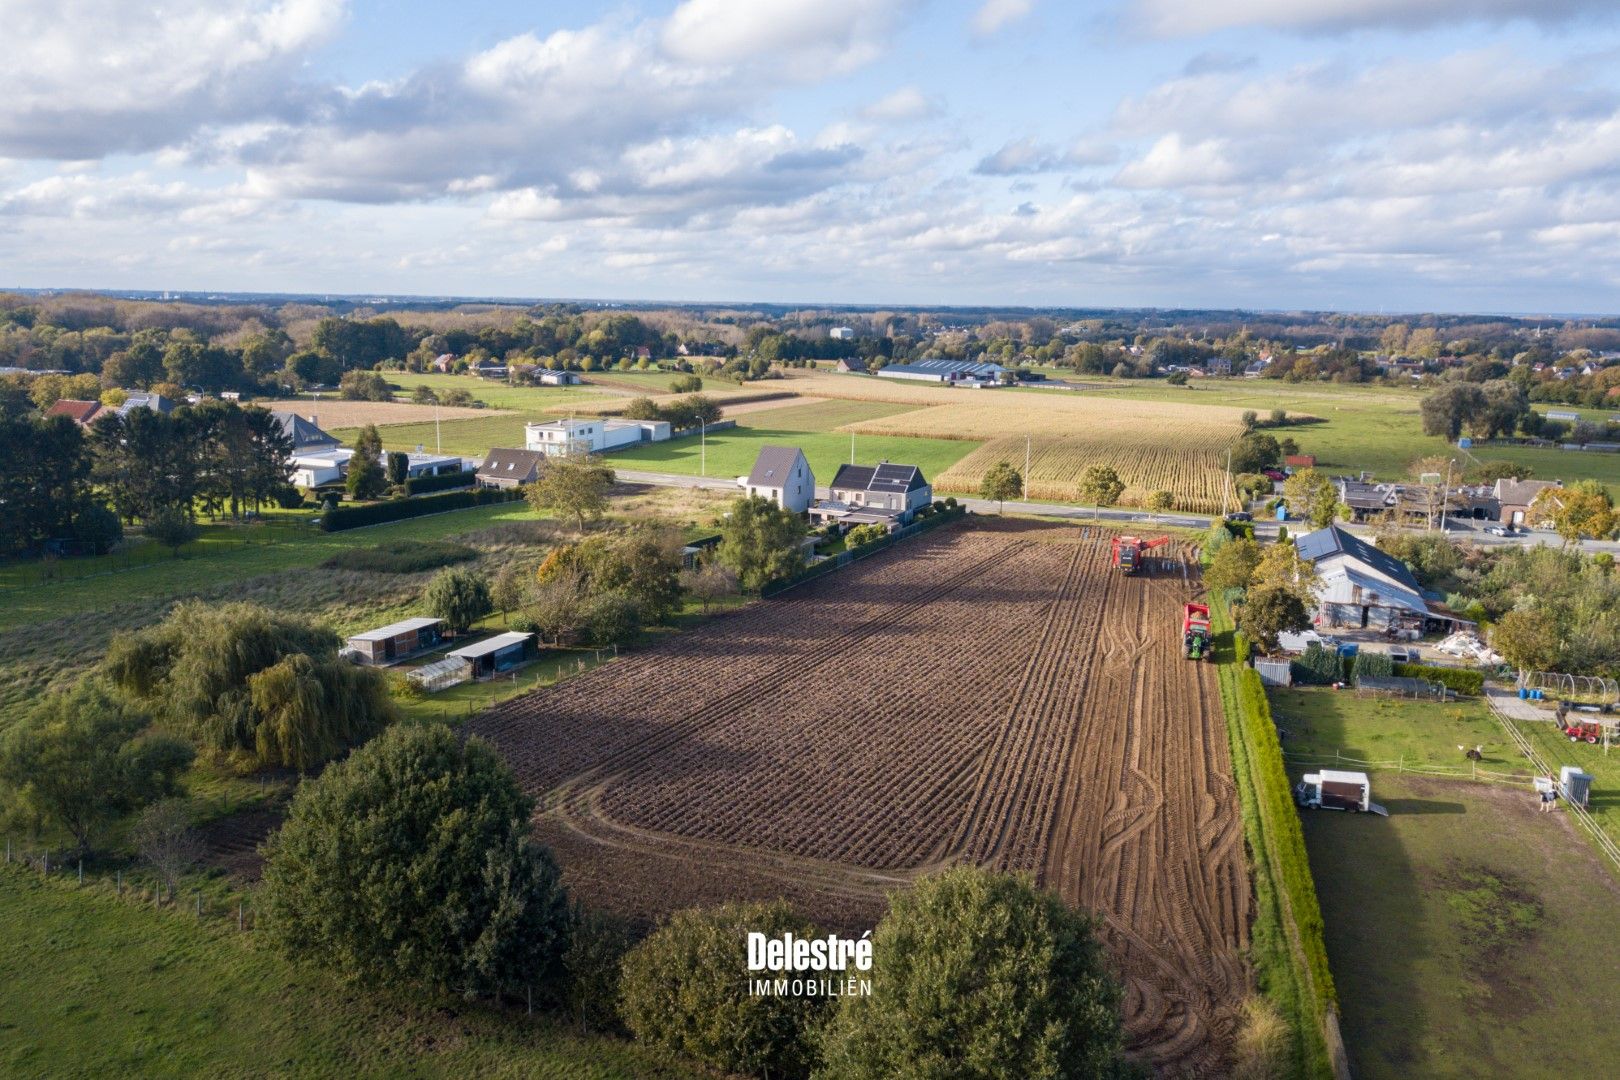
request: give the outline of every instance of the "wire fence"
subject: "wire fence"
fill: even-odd
[[[256,913],[249,902],[249,894],[232,890],[221,891],[188,881],[165,881],[152,870],[140,866],[87,871],[83,858],[64,857],[46,848],[32,848],[9,837],[5,840],[4,872],[33,875],[56,886],[90,891],[128,903],[168,911],[201,921],[210,920],[240,932],[249,932],[256,927]]]
[[[1569,799],[1565,791],[1564,804],[1577,821],[1592,837],[1599,850],[1611,860],[1616,868],[1620,870],[1620,845],[1599,825],[1586,808]],[[1518,729],[1512,718],[1505,713],[1493,697],[1488,697],[1491,711],[1516,746],[1543,776],[1557,776],[1557,772],[1525,737]]]
[[[1536,780],[1536,775],[1482,768],[1479,762],[1471,759],[1467,767],[1441,765],[1425,761],[1408,761],[1404,756],[1391,760],[1369,760],[1347,755],[1336,749],[1331,760],[1336,765],[1354,766],[1364,771],[1393,771],[1399,773],[1432,776],[1441,778],[1521,785],[1530,785]],[[1285,753],[1283,758],[1291,764],[1326,765],[1328,758],[1324,752],[1312,755]]]

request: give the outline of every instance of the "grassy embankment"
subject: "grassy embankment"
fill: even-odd
[[[1275,727],[1257,675],[1242,662],[1246,645],[1232,627],[1223,604],[1211,604],[1217,636],[1216,664],[1255,891],[1250,958],[1261,991],[1287,1021],[1291,1032],[1290,1075],[1321,1077],[1333,1074],[1324,1025],[1337,1004],[1323,939],[1321,915]]]
[[[0,917],[8,929],[0,943],[0,1073],[16,1076],[202,1075],[224,1077],[371,1075],[607,1078],[688,1077],[699,1073],[619,1039],[580,1035],[557,1018],[447,997],[427,997],[345,985],[324,974],[292,966],[237,929],[234,907],[221,911],[211,903],[200,920],[186,899],[180,908],[155,909],[128,896],[119,899],[106,881],[75,889],[68,878],[46,881],[16,865],[0,867]]]
[[[1323,812],[1304,815],[1304,834],[1317,887],[1352,1067],[1357,1078],[1600,1075],[1620,1051],[1620,1035],[1613,1027],[1570,1019],[1607,1015],[1620,1000],[1620,984],[1602,948],[1620,893],[1612,873],[1562,815],[1541,816],[1528,786],[1490,785],[1369,769],[1376,799],[1391,811],[1388,819]],[[1485,768],[1526,771],[1483,705],[1381,700],[1315,689],[1271,692],[1279,723],[1287,729],[1296,774],[1310,764],[1332,765],[1334,750],[1370,759],[1465,767],[1458,745],[1484,745]]]

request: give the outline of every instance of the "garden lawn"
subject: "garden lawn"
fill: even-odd
[[[76,890],[65,881],[44,882],[15,866],[0,866],[0,918],[8,929],[0,943],[0,1073],[13,1076],[205,1076],[218,1077],[402,1075],[432,1077],[554,1077],[582,1080],[700,1075],[622,1040],[577,1034],[560,1020],[453,998],[383,992],[368,986],[346,987],[325,974],[292,967],[256,942],[253,933],[237,933],[234,919],[160,910],[114,896],[103,884]]]
[[[324,533],[312,522],[261,533],[254,527],[213,526],[205,533],[212,541],[199,545],[192,556],[139,562],[127,570],[117,556],[72,561],[75,578],[47,585],[27,587],[37,569],[26,566],[8,567],[0,580],[0,632],[76,613],[94,612],[136,598],[145,601],[175,599],[223,584],[288,569],[316,565],[340,549],[406,539],[439,539],[499,522],[533,519],[539,516],[522,502],[484,506],[338,533]],[[95,574],[97,564],[107,572]]]
[[[1292,773],[1307,771],[1307,766],[1335,767],[1335,755],[1367,761],[1443,766],[1468,770],[1470,763],[1459,747],[1483,746],[1481,768],[1509,772],[1530,772],[1483,701],[1466,699],[1445,703],[1433,701],[1356,695],[1353,691],[1298,687],[1269,691],[1274,720],[1287,734],[1282,743]],[[1363,768],[1346,763],[1343,768]]]
[[[429,451],[457,455],[481,462],[492,447],[523,448],[525,444],[525,423],[556,419],[555,415],[537,412],[519,412],[466,420],[390,425],[379,427],[385,449],[410,452],[420,446]],[[359,429],[336,429],[329,433],[350,446],[359,434]]]
[[[1555,771],[1565,765],[1577,765],[1595,778],[1588,808],[1595,821],[1612,838],[1620,844],[1620,745],[1612,745],[1606,754],[1603,745],[1590,745],[1583,742],[1572,743],[1550,722],[1513,722],[1517,728]],[[1577,718],[1590,720],[1595,718],[1582,714],[1573,714]]]
[[[1540,815],[1528,790],[1382,773],[1375,780],[1375,797],[1389,808],[1391,817],[1306,811],[1304,824],[1353,1073],[1359,1079],[1567,1076],[1609,1076],[1620,1053],[1620,1028],[1608,1020],[1620,1006],[1620,982],[1607,944],[1620,903],[1620,887],[1564,815]]]

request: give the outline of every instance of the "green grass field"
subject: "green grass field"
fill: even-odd
[[[1606,754],[1603,746],[1570,741],[1550,722],[1515,722],[1516,727],[1555,771],[1565,764],[1578,766],[1595,778],[1588,808],[1597,824],[1616,841],[1620,843],[1620,745],[1611,747]]]
[[[105,885],[76,889],[64,881],[44,882],[16,867],[0,867],[0,918],[8,929],[0,940],[0,1073],[13,1076],[290,1076],[555,1077],[582,1080],[702,1075],[622,1040],[580,1035],[554,1017],[451,998],[420,997],[340,984],[328,975],[290,966],[235,928],[234,916],[198,918],[188,911],[159,910],[113,895]]]
[[[1527,790],[1379,773],[1374,780],[1376,796],[1391,812],[1390,819],[1328,812],[1306,813],[1304,824],[1354,1076],[1360,1079],[1606,1075],[1620,1052],[1620,1028],[1608,1022],[1620,1000],[1608,944],[1620,895],[1614,879],[1563,817],[1539,815]]]
[[[1352,692],[1321,688],[1276,689],[1269,693],[1275,722],[1289,733],[1283,744],[1292,772],[1303,771],[1303,762],[1334,767],[1335,754],[1357,759],[1468,769],[1469,761],[1457,747],[1483,746],[1484,759],[1479,767],[1498,771],[1529,772],[1483,701],[1465,700],[1448,703],[1381,697],[1361,697]]]
[[[386,377],[389,382],[402,388],[399,396],[408,401],[411,390],[418,386],[427,386],[442,394],[450,390],[465,390],[491,408],[515,410],[534,413],[567,409],[570,404],[588,400],[599,401],[606,397],[617,396],[589,386],[551,387],[512,386],[502,381],[487,380],[475,376],[439,374],[418,374],[402,372],[387,372]]]
[[[776,425],[777,413],[795,411],[795,408],[769,410],[739,418],[739,427],[707,436],[706,467],[701,463],[699,439],[690,437],[614,452],[604,458],[612,467],[694,475],[700,472],[713,477],[733,477],[749,473],[760,448],[767,444],[797,446],[804,451],[819,484],[824,485],[834,476],[839,465],[851,461],[851,437],[843,433],[807,431]],[[854,460],[864,464],[883,460],[918,465],[930,479],[977,447],[978,442],[921,438],[861,435],[854,441]]]

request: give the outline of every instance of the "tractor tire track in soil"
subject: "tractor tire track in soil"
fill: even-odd
[[[539,803],[535,831],[556,850],[571,886],[585,899],[646,922],[693,904],[783,895],[828,928],[865,930],[882,914],[884,893],[956,861],[1027,871],[1074,904],[1096,912],[1126,986],[1125,1018],[1135,1056],[1162,1074],[1219,1075],[1228,1060],[1237,1007],[1246,994],[1249,892],[1239,813],[1212,671],[1181,655],[1180,612],[1197,580],[1175,559],[1153,574],[1125,577],[1111,567],[1105,529],[981,518],[912,541],[551,688],[515,698],[473,719],[469,730],[494,741]]]

